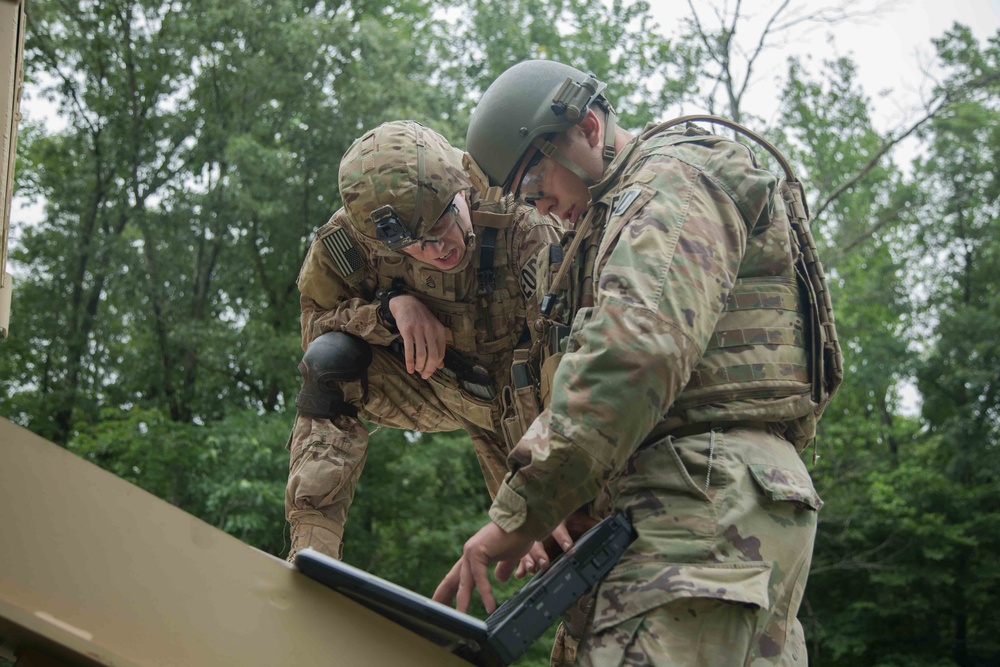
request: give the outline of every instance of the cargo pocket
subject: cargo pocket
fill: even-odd
[[[764,463],[752,463],[748,466],[755,481],[769,500],[773,502],[787,502],[805,510],[817,511],[822,507],[823,502],[815,490],[811,481],[808,477],[789,469]]]
[[[578,648],[576,664],[585,667],[618,667],[636,664],[627,654],[644,619],[641,614],[606,628],[599,632],[592,632],[586,636]]]
[[[438,372],[428,380],[434,392],[451,413],[484,429],[492,431],[496,430],[496,424],[500,417],[498,406],[500,401],[496,399],[489,401],[474,397],[461,390],[457,383],[454,379]]]
[[[344,420],[348,430],[341,430],[328,419],[299,418],[292,436],[288,488],[289,497],[295,509],[324,509],[339,503],[344,505],[344,515],[350,503],[357,480],[366,458],[368,437],[363,425],[357,420]]]
[[[682,598],[694,598],[711,599],[756,609],[768,607],[771,566],[767,563],[754,562],[750,563],[725,563],[716,565],[696,564],[674,564],[655,566],[640,566],[612,572],[600,585],[595,602],[595,611],[591,629],[595,635],[632,622],[653,610]]]

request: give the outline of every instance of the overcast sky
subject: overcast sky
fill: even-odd
[[[765,82],[783,79],[787,57],[793,55],[803,59],[811,55],[816,63],[838,56],[849,56],[858,66],[859,80],[876,109],[874,119],[879,130],[886,130],[915,115],[915,109],[929,97],[926,72],[933,59],[934,49],[930,39],[939,37],[956,22],[970,26],[981,45],[1000,30],[1000,0],[860,0],[864,6],[890,6],[877,15],[831,26],[814,24],[806,33],[786,40],[762,59],[749,90],[763,93],[769,89]],[[740,12],[748,18],[737,29],[737,35],[747,49],[755,45],[761,28],[783,0],[743,0]],[[681,20],[691,15],[690,6],[683,0],[651,0],[652,11],[666,34],[675,33]],[[694,0],[702,23],[708,27],[717,25],[712,7],[735,6],[734,0]],[[770,119],[776,105],[764,93],[750,98],[745,110]],[[798,12],[845,4],[836,0],[791,0],[788,10]]]
[[[744,110],[771,120],[778,105],[772,90],[781,89],[787,56],[811,57],[817,65],[825,59],[843,55],[850,56],[858,65],[859,79],[875,108],[874,120],[878,129],[884,131],[903,126],[917,117],[922,103],[928,96],[928,80],[925,73],[933,59],[932,38],[940,36],[956,21],[970,26],[981,44],[1000,30],[1000,0],[859,0],[866,6],[889,4],[890,8],[876,16],[831,26],[814,26],[807,32],[790,38],[769,52],[757,67]],[[739,33],[748,49],[755,43],[764,22],[784,0],[742,0],[741,11],[748,18],[740,24]],[[652,11],[664,32],[670,34],[677,31],[681,20],[690,16],[690,8],[686,0],[651,0]],[[31,90],[26,90],[21,105],[25,120],[37,121],[46,117],[51,130],[63,126],[52,114],[52,106]],[[712,6],[734,6],[734,0],[693,0],[706,27],[715,25]],[[844,4],[839,0],[790,0],[791,12]],[[894,155],[898,162],[914,149],[905,145]],[[33,218],[41,214],[36,206],[28,217]],[[15,201],[15,206],[22,209],[24,201]],[[683,109],[687,113],[705,110]]]

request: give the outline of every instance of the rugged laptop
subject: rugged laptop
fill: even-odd
[[[351,598],[447,649],[472,663],[486,667],[502,667],[519,658],[535,640],[590,588],[610,571],[635,536],[632,527],[623,514],[615,514],[600,522],[578,539],[570,550],[558,558],[543,572],[535,576],[484,621],[464,613],[310,549],[296,553],[294,563],[302,573]]]

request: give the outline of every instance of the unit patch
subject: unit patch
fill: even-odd
[[[637,188],[632,188],[622,193],[616,194],[612,201],[611,208],[611,216],[617,216],[622,214],[635,200],[642,191]]]
[[[332,257],[337,268],[345,278],[361,268],[364,264],[362,257],[354,243],[343,228],[338,228],[320,239]]]

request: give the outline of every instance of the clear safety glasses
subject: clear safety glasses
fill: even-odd
[[[534,206],[537,201],[545,197],[545,193],[542,187],[549,162],[544,160],[545,154],[537,149],[525,166],[514,193],[516,198],[526,205]]]
[[[414,241],[419,243],[421,251],[425,250],[426,244],[431,244],[439,242],[451,229],[454,225],[458,223],[459,213],[457,206],[453,203],[446,208],[444,212],[430,229],[423,235]]]

